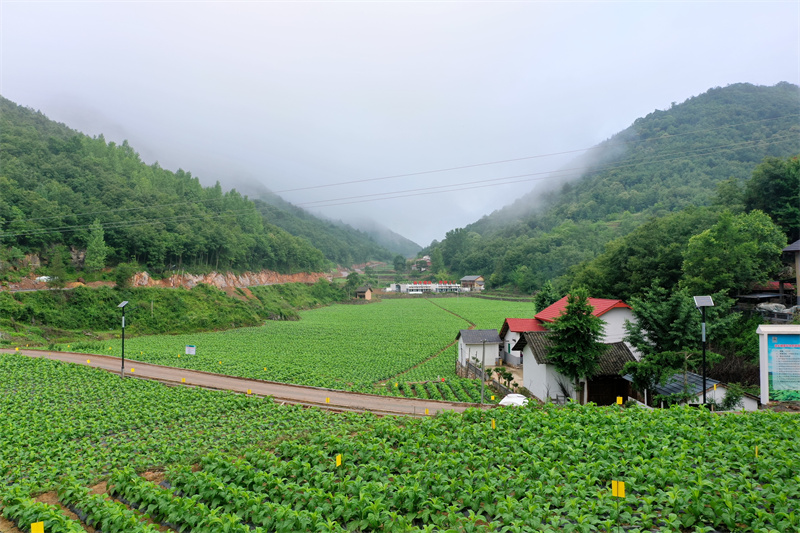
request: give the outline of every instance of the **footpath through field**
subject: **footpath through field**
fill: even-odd
[[[166,383],[246,393],[250,390],[253,395],[271,396],[278,402],[317,406],[338,411],[367,411],[379,414],[422,416],[431,415],[447,410],[461,412],[478,404],[453,403],[442,401],[375,395],[250,379],[140,362],[125,358],[125,377],[156,380]],[[20,350],[2,349],[1,353],[12,353],[36,358],[40,357],[98,368],[119,374],[121,367],[121,358],[107,356],[68,352],[53,352],[25,349]]]

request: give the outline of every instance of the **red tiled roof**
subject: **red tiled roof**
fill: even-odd
[[[593,315],[600,316],[615,308],[626,308],[630,309],[630,306],[621,300],[589,298],[589,303],[594,308]],[[567,295],[555,303],[535,315],[535,319],[545,322],[552,322],[563,313],[567,305]]]
[[[529,319],[521,318],[506,318],[499,332],[501,338],[509,331],[516,332],[539,331],[547,331],[539,321],[534,318]]]

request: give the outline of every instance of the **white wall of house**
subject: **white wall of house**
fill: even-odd
[[[553,365],[540,365],[536,360],[531,351],[530,347],[526,346],[523,351],[523,386],[541,401],[545,402],[550,398],[555,399],[559,396],[564,396],[559,382],[565,384],[571,398],[575,399],[574,385],[570,379],[557,372]]]
[[[716,390],[710,388],[706,392],[706,397],[709,402],[712,401],[719,403],[723,400],[727,391],[724,385],[719,384]],[[759,400],[749,396],[743,396],[742,403],[736,410],[755,411],[759,409]],[[695,399],[689,403],[702,403],[703,398],[702,391]]]
[[[465,344],[463,338],[459,338],[458,351],[458,361],[464,367],[468,361],[480,367],[483,361],[483,344]],[[495,343],[485,345],[485,360],[486,368],[497,366],[496,361],[499,357],[499,346]],[[477,365],[474,360],[478,361]]]
[[[522,333],[517,332],[513,332],[509,330],[506,333],[503,339],[502,350],[507,354],[506,363],[513,365],[518,365],[522,363],[522,352],[511,349],[519,339]]]
[[[624,326],[626,320],[633,322],[635,321],[634,316],[630,308],[614,308],[599,317],[605,322],[604,338],[603,343],[612,343],[622,341],[626,334]]]

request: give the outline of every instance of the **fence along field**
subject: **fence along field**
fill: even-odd
[[[400,387],[400,382],[440,381],[426,393],[429,398],[472,402],[480,399],[479,385],[475,381],[458,378],[455,373],[456,351],[451,346],[458,331],[474,324],[482,328],[499,328],[506,316],[533,316],[533,304],[500,302],[471,298],[437,298],[388,300],[368,305],[337,305],[301,312],[301,320],[268,322],[265,326],[199,334],[126,338],[126,358],[164,365],[281,382],[390,395],[415,395],[416,386]],[[60,345],[56,349],[121,356],[121,342],[117,340]],[[185,355],[185,345],[196,345],[196,355]]]
[[[155,524],[179,531],[284,532],[313,531],[501,531],[586,532],[619,530],[645,532],[729,531],[762,533],[799,531],[800,445],[796,415],[765,411],[743,414],[720,415],[689,408],[650,411],[617,407],[551,406],[444,414],[420,419],[333,414],[319,410],[277,405],[266,399],[200,389],[170,388],[157,383],[127,379],[92,368],[14,355],[0,356],[0,428],[0,497],[3,514],[25,531],[33,521],[44,521],[48,531],[84,531],[89,524],[106,532],[153,531]],[[56,487],[60,504],[76,510],[82,519],[68,519],[59,507],[36,501],[38,492]],[[140,473],[165,466],[163,483],[148,482]],[[100,479],[108,480],[107,492],[96,496],[86,489]],[[612,495],[612,480],[626,483],[624,499]]]

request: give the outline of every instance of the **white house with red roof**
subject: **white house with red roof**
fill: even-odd
[[[626,334],[624,326],[626,320],[633,321],[635,320],[630,306],[621,300],[593,298],[589,298],[589,303],[594,309],[592,314],[601,318],[605,324],[603,342],[608,344],[622,341]],[[535,319],[541,323],[551,323],[565,311],[567,304],[567,295],[535,315]]]
[[[536,314],[533,319],[522,319],[506,318],[499,334],[502,341],[503,358],[510,364],[519,359],[523,367],[523,386],[542,401],[574,395],[572,380],[556,371],[547,354],[548,341],[546,324],[554,322],[567,308],[567,296]],[[635,320],[630,306],[621,300],[588,298],[593,310],[592,314],[604,321],[604,343],[610,345],[600,364],[599,374],[584,385],[584,401],[593,401],[599,404],[613,403],[617,396],[629,397],[630,385],[618,374],[625,362],[639,360],[639,354],[622,340],[626,334],[624,326],[626,320]]]
[[[522,365],[522,351],[513,349],[514,345],[518,342],[523,332],[531,331],[546,331],[542,323],[534,318],[530,319],[520,318],[506,318],[499,332],[499,336],[501,340],[501,357],[506,364],[513,366],[518,366]]]

